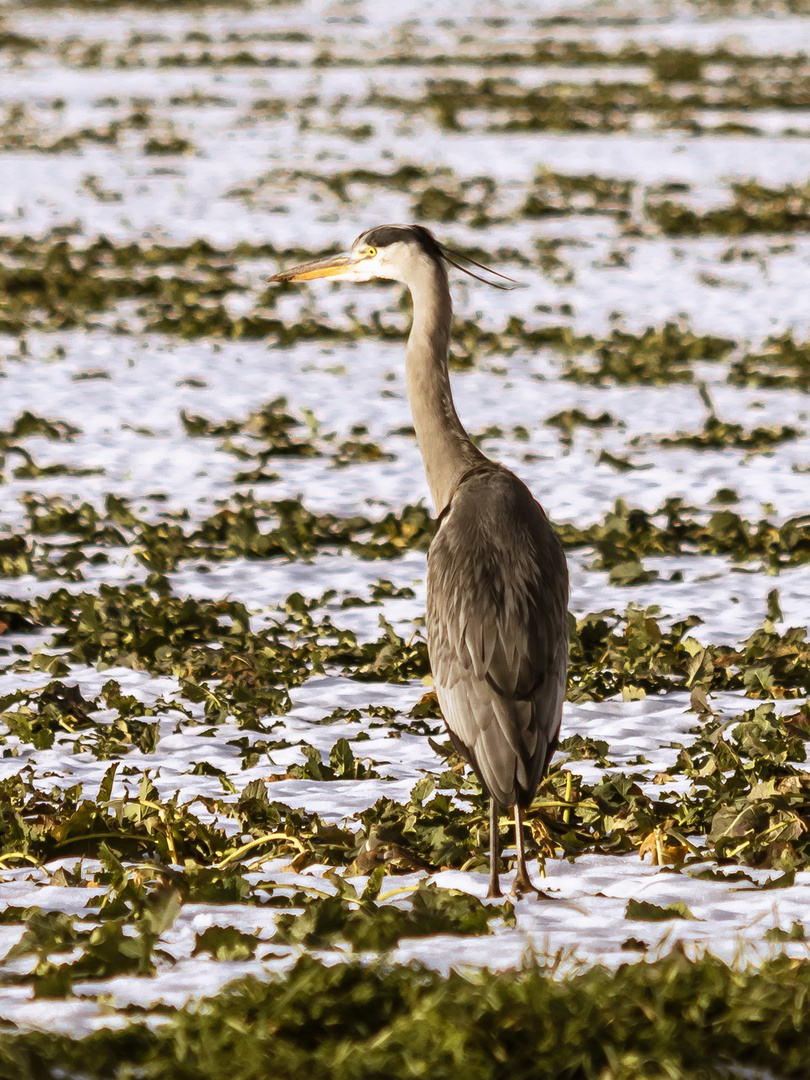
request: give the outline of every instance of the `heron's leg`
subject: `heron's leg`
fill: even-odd
[[[517,853],[517,874],[512,889],[512,893],[517,899],[529,892],[538,896],[547,896],[544,892],[536,887],[531,881],[526,864],[523,824],[523,812],[520,806],[516,803],[514,809],[515,834]]]
[[[491,797],[490,802],[490,878],[488,894],[488,898],[498,898],[502,897],[499,878],[500,852],[498,803]]]

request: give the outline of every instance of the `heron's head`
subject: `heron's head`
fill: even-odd
[[[409,284],[428,262],[443,269],[446,262],[479,280],[486,281],[454,260],[460,258],[506,281],[511,280],[473,260],[450,252],[440,244],[428,229],[419,225],[392,224],[375,227],[361,234],[354,242],[349,252],[313,261],[282,271],[270,278],[271,282],[300,282],[326,277],[354,281],[366,281],[374,279],[389,279]],[[489,281],[494,287],[507,288],[511,286]]]

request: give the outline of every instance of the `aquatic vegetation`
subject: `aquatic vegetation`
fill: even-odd
[[[645,213],[666,235],[676,237],[706,235],[724,235],[732,237],[755,233],[776,234],[793,234],[807,231],[810,227],[810,185],[789,185],[781,189],[770,188],[756,182],[750,181],[746,183],[736,182],[731,183],[732,202],[700,212],[670,200],[646,202]]]
[[[808,11],[804,0],[769,5],[766,36],[750,3],[662,9],[650,21],[522,11],[358,22],[347,8],[315,22],[295,3],[42,0],[4,7],[0,28],[0,700],[0,899],[3,1077],[420,1076],[566,1075],[610,1078],[806,1074],[804,875],[810,871],[809,650],[804,598],[810,539],[806,494],[810,329],[795,286],[807,277],[807,57],[798,46]],[[485,794],[446,740],[423,639],[425,556],[435,529],[407,416],[401,359],[409,304],[392,289],[267,289],[267,276],[349,240],[353,221],[422,220],[462,256],[499,268],[530,288],[496,295],[457,280],[451,364],[460,410],[480,446],[514,468],[544,500],[573,565],[570,682],[559,751],[528,815],[530,856],[547,869],[548,902],[482,903],[488,840]],[[209,996],[183,1002],[182,987],[206,985]]]

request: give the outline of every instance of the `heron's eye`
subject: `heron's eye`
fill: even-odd
[[[366,258],[371,258],[375,257],[377,253],[377,249],[372,246],[367,246],[362,254]]]

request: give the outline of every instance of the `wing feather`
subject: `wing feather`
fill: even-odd
[[[530,802],[556,743],[566,682],[568,581],[564,553],[544,514],[523,483],[506,470],[494,465],[463,477],[443,515],[428,556],[428,646],[437,694],[453,742],[474,768],[490,794],[505,806]]]

